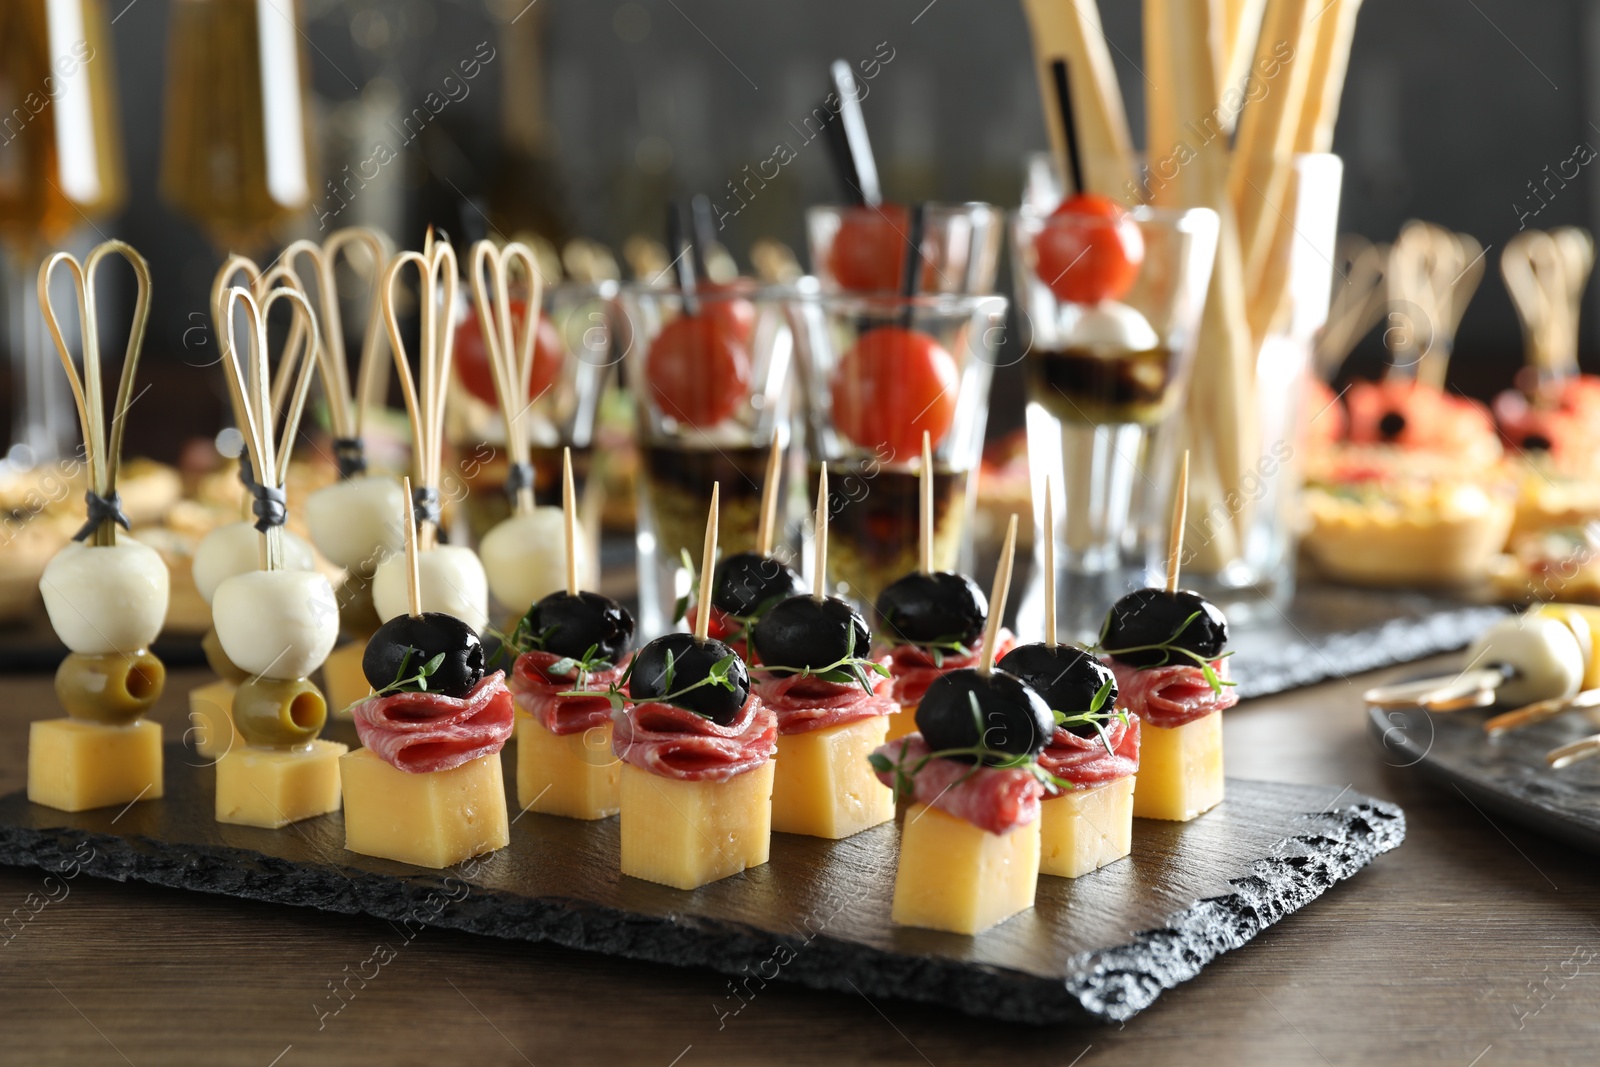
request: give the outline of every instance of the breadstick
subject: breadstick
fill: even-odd
[[[1315,38],[1308,91],[1305,96],[1299,132],[1294,143],[1297,152],[1330,152],[1348,65],[1356,18],[1362,0],[1319,0],[1327,5],[1319,15],[1314,15],[1311,28]]]

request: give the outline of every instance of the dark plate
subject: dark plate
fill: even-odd
[[[1369,706],[1369,730],[1391,766],[1414,767],[1455,790],[1485,810],[1592,851],[1600,852],[1600,759],[1589,760],[1556,772],[1548,767],[1544,758],[1548,750],[1600,730],[1580,712],[1488,739],[1482,728],[1484,721],[1501,708],[1433,714],[1422,710],[1388,711]]]
[[[432,871],[346,852],[338,814],[277,831],[218,825],[211,816],[215,774],[178,746],[168,746],[165,799],[73,815],[31,804],[19,793],[0,799],[0,862],[59,870],[73,861],[93,875],[383,918],[407,927],[438,926],[509,939],[540,941],[680,966],[709,967],[743,981],[776,981],[940,1004],[972,1015],[1037,1024],[1127,1019],[1178,984],[1402,842],[1405,820],[1399,808],[1337,788],[1233,780],[1220,807],[1187,825],[1136,820],[1133,856],[1076,881],[1041,877],[1036,906],[976,938],[894,926],[889,920],[899,829],[891,823],[838,842],[775,834],[769,864],[687,893],[619,875],[618,820],[588,823],[528,813],[514,822],[510,847],[448,871]]]

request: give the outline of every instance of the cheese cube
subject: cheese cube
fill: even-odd
[[[624,763],[621,779],[621,873],[681,889],[692,889],[767,862],[769,855],[774,764],[772,760],[726,781],[687,781],[661,776]]]
[[[878,715],[861,721],[777,737],[776,766],[772,798],[772,830],[839,840],[892,819],[896,810],[892,791],[877,779],[866,757],[884,743],[890,717]]]
[[[237,687],[234,683],[221,679],[190,690],[189,697],[191,725],[183,740],[192,742],[198,755],[216,761],[235,747],[244,744],[232,721],[232,703]]]
[[[1042,802],[1040,873],[1064,878],[1076,878],[1129,855],[1131,851],[1134,785],[1134,778],[1129,776],[1090,788],[1071,792]]]
[[[444,868],[509,844],[509,822],[499,753],[489,754],[447,771],[409,773],[395,768],[364,747],[339,757],[347,850],[430,868]]]
[[[355,641],[337,648],[331,652],[322,667],[323,689],[331,713],[349,719],[353,705],[369,696],[372,691],[362,669],[362,661],[365,651],[365,641]]]
[[[157,799],[163,796],[162,727],[157,723],[141,719],[127,725],[107,725],[64,718],[30,723],[27,790],[29,801],[68,812],[129,804],[134,801]]]
[[[1141,723],[1140,765],[1135,777],[1134,810],[1135,817],[1175,821],[1188,821],[1209,810],[1223,799],[1224,785],[1221,712],[1213,712],[1177,728],[1164,728]]]
[[[612,750],[612,723],[570,734],[557,735],[545,728],[529,713],[519,710],[516,717],[517,763],[516,777],[519,806],[524,810],[588,820],[603,819],[619,812],[621,763]]]
[[[305,748],[277,749],[239,745],[216,763],[215,817],[218,822],[276,829],[291,823],[340,810],[341,786],[338,758],[348,751],[348,745],[318,738]]]
[[[917,802],[908,807],[903,827],[892,909],[894,923],[964,934],[977,934],[1033,906],[1040,861],[1041,835],[1039,819],[998,836],[938,809]]]
[[[917,731],[915,716],[918,705],[912,705],[904,707],[888,716],[889,724],[885,741],[895,741]]]

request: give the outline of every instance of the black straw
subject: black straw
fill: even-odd
[[[926,227],[927,203],[919,201],[912,206],[910,214],[910,230],[901,283],[901,295],[907,303],[902,313],[902,324],[907,331],[913,327],[913,298],[918,291],[923,257],[921,248]]]
[[[865,206],[842,117],[835,114],[830,116],[823,128],[828,155],[844,200],[854,206]],[[817,109],[825,112],[829,110],[825,102]]]
[[[682,302],[682,309],[685,316],[693,317],[699,314],[699,306],[696,294],[696,274],[694,249],[685,239],[681,203],[675,200],[669,202],[667,214],[667,242],[677,274]]]
[[[1086,192],[1080,157],[1066,60],[1058,58],[1052,61],[1052,71],[1070,175],[1075,193],[1081,194]]]
[[[841,58],[830,64],[830,79],[839,104],[837,120],[840,125],[853,172],[853,181],[860,203],[870,207],[877,207],[883,202],[878,174],[865,123],[855,79],[849,64]]]
[[[712,207],[708,196],[702,193],[694,196],[690,201],[691,219],[691,233],[697,270],[703,276],[709,278],[710,251],[716,244],[713,223]]]

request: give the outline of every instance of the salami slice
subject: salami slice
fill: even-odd
[[[1120,716],[1114,716],[1106,726],[1106,736],[1104,740],[1098,735],[1080,736],[1060,727],[1056,729],[1051,741],[1039,757],[1039,763],[1048,772],[1081,788],[1090,788],[1132,775],[1137,771],[1139,763],[1140,720],[1130,714],[1126,723]],[[1051,787],[1046,786],[1047,793],[1055,794]],[[1107,752],[1107,741],[1112,751]]]
[[[484,677],[464,699],[433,693],[402,692],[380,697],[373,696],[356,704],[352,713],[361,743],[397,769],[411,773],[425,773],[452,769],[482,756],[499,752],[514,730],[514,704],[501,671]]]
[[[757,767],[771,758],[776,746],[777,724],[774,715],[753,692],[732,725],[723,727],[692,711],[659,702],[636,703],[614,713],[613,749],[617,757],[634,766],[662,776],[691,781],[711,780],[723,781]]]
[[[873,692],[869,695],[859,684],[845,684],[795,674],[779,678],[766,677],[754,686],[762,702],[775,713],[779,735],[793,735],[856,722],[879,715],[887,715],[900,710],[892,695],[893,679],[875,674],[868,674],[873,681]],[[886,656],[881,662],[888,666]]]
[[[983,767],[943,758],[929,759],[912,777],[913,800],[936,808],[991,833],[1002,834],[1039,818],[1043,788],[1034,776],[1024,769]],[[919,732],[879,747],[875,752],[909,772],[931,752]],[[893,789],[894,773],[877,772],[878,779]]]
[[[542,651],[531,651],[518,656],[508,683],[517,706],[529,714],[550,732],[559,735],[579,733],[610,722],[612,704],[606,696],[561,696],[567,692],[582,689],[603,692],[620,679],[625,671],[625,663],[578,677],[551,676],[548,669],[564,657]]]
[[[894,679],[893,696],[902,708],[918,704],[930,684],[942,674],[976,665],[980,649],[976,646],[961,652],[942,651],[937,659],[931,651],[918,645],[905,644],[894,647],[888,651],[891,673]],[[997,636],[996,661],[1002,658],[1015,644],[1015,637],[1008,629],[1001,629]]]
[[[1150,725],[1165,728],[1176,728],[1215,712],[1234,706],[1238,699],[1233,687],[1224,686],[1220,694],[1212,689],[1198,665],[1170,665],[1140,669],[1127,666],[1108,659],[1108,664],[1115,674],[1119,691],[1118,704]],[[1228,659],[1220,658],[1210,664],[1221,681],[1229,680]]]

